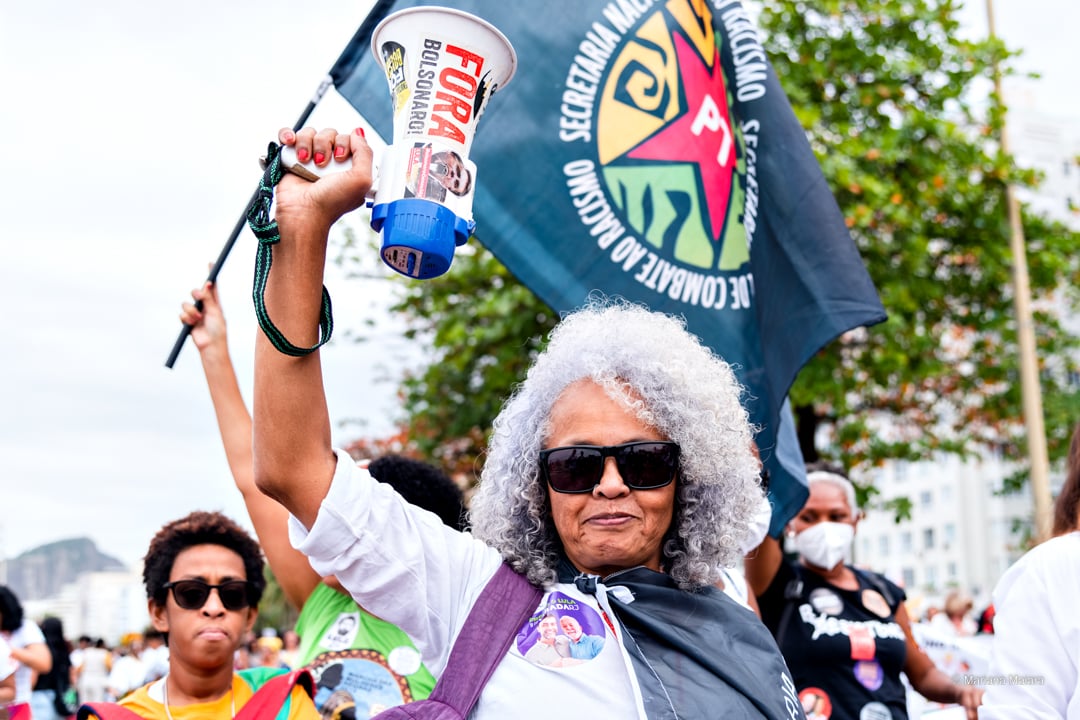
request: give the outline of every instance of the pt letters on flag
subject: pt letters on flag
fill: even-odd
[[[478,165],[474,206],[477,237],[531,290],[560,313],[581,305],[592,290],[620,296],[686,318],[689,329],[733,365],[748,391],[744,399],[753,421],[762,428],[756,439],[770,473],[775,535],[806,499],[805,475],[792,430],[779,425],[793,422],[783,402],[800,367],[817,351],[847,329],[884,321],[885,313],[806,138],[768,62],[755,27],[739,0],[626,0],[542,3],[486,0],[446,0],[439,4],[470,12],[490,22],[507,36],[519,56],[513,81],[493,98],[481,121],[469,157]],[[331,72],[335,88],[386,138],[393,137],[386,76],[370,52],[371,28],[390,11],[429,3],[379,1]],[[410,102],[438,102],[432,93],[415,92]],[[433,26],[428,33],[434,42],[453,42]]]

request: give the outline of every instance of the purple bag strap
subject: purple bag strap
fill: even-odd
[[[504,562],[485,587],[469,614],[464,625],[453,646],[445,669],[428,699],[451,705],[464,719],[474,707],[484,687],[512,644],[518,631],[536,610],[543,595],[542,591]]]

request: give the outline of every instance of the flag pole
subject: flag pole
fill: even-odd
[[[362,55],[368,51],[367,43],[376,24],[393,4],[394,0],[377,0],[373,7],[327,75],[319,85],[314,95],[292,128],[296,132],[300,131],[329,88],[348,77]],[[207,282],[215,282],[222,266],[246,224],[247,211],[259,196],[257,187],[252,196],[244,207],[244,212],[238,220],[207,277]],[[172,368],[192,329],[190,325],[184,324],[165,363],[166,368]],[[195,306],[201,310],[203,305],[199,300]]]
[[[1010,247],[1013,258],[1014,301],[1020,357],[1020,368],[1023,411],[1028,438],[1028,449],[1030,464],[1030,485],[1033,498],[1036,544],[1050,538],[1052,513],[1051,494],[1049,488],[1049,466],[1032,313],[1030,305],[1030,287],[1020,207],[1011,182],[1006,182],[1005,192],[1010,233]],[[994,90],[1002,107],[1002,123],[1000,141],[1002,154],[1009,157],[1010,151],[1005,121],[1006,109],[1004,105],[1000,70],[996,58],[993,63]],[[996,39],[993,6],[993,0],[985,0],[990,40]]]
[[[208,274],[205,282],[216,282],[218,275],[234,245],[246,225],[247,215],[248,210],[259,196],[259,190],[257,186],[249,201],[245,204],[243,213],[237,221],[231,233]],[[312,98],[293,126],[294,132],[299,132],[306,123],[310,116],[329,88],[333,84],[332,77],[328,74],[321,82]],[[184,323],[164,366],[172,368],[191,331],[194,326]],[[202,310],[202,300],[195,303],[197,309]]]

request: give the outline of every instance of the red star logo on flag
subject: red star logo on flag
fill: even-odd
[[[725,82],[721,68],[718,48],[715,53],[711,70],[682,37],[675,34],[676,57],[682,73],[683,99],[686,109],[678,118],[627,154],[630,158],[696,164],[711,227],[711,238],[718,241],[725,222],[737,158],[734,132],[731,126]]]

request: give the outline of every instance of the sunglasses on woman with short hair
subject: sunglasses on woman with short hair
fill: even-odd
[[[200,579],[187,579],[165,583],[161,588],[166,592],[171,589],[176,603],[180,608],[187,610],[200,610],[205,604],[212,590],[217,590],[222,605],[229,611],[238,611],[252,606],[251,598],[253,591],[253,585],[250,581],[242,580],[231,580],[218,584],[210,584]]]
[[[605,458],[613,457],[622,480],[630,488],[636,490],[658,489],[672,483],[677,472],[680,452],[679,444],[668,441],[637,441],[612,446],[574,445],[546,449],[539,452],[540,470],[545,480],[555,492],[574,494],[591,492],[603,477]]]

